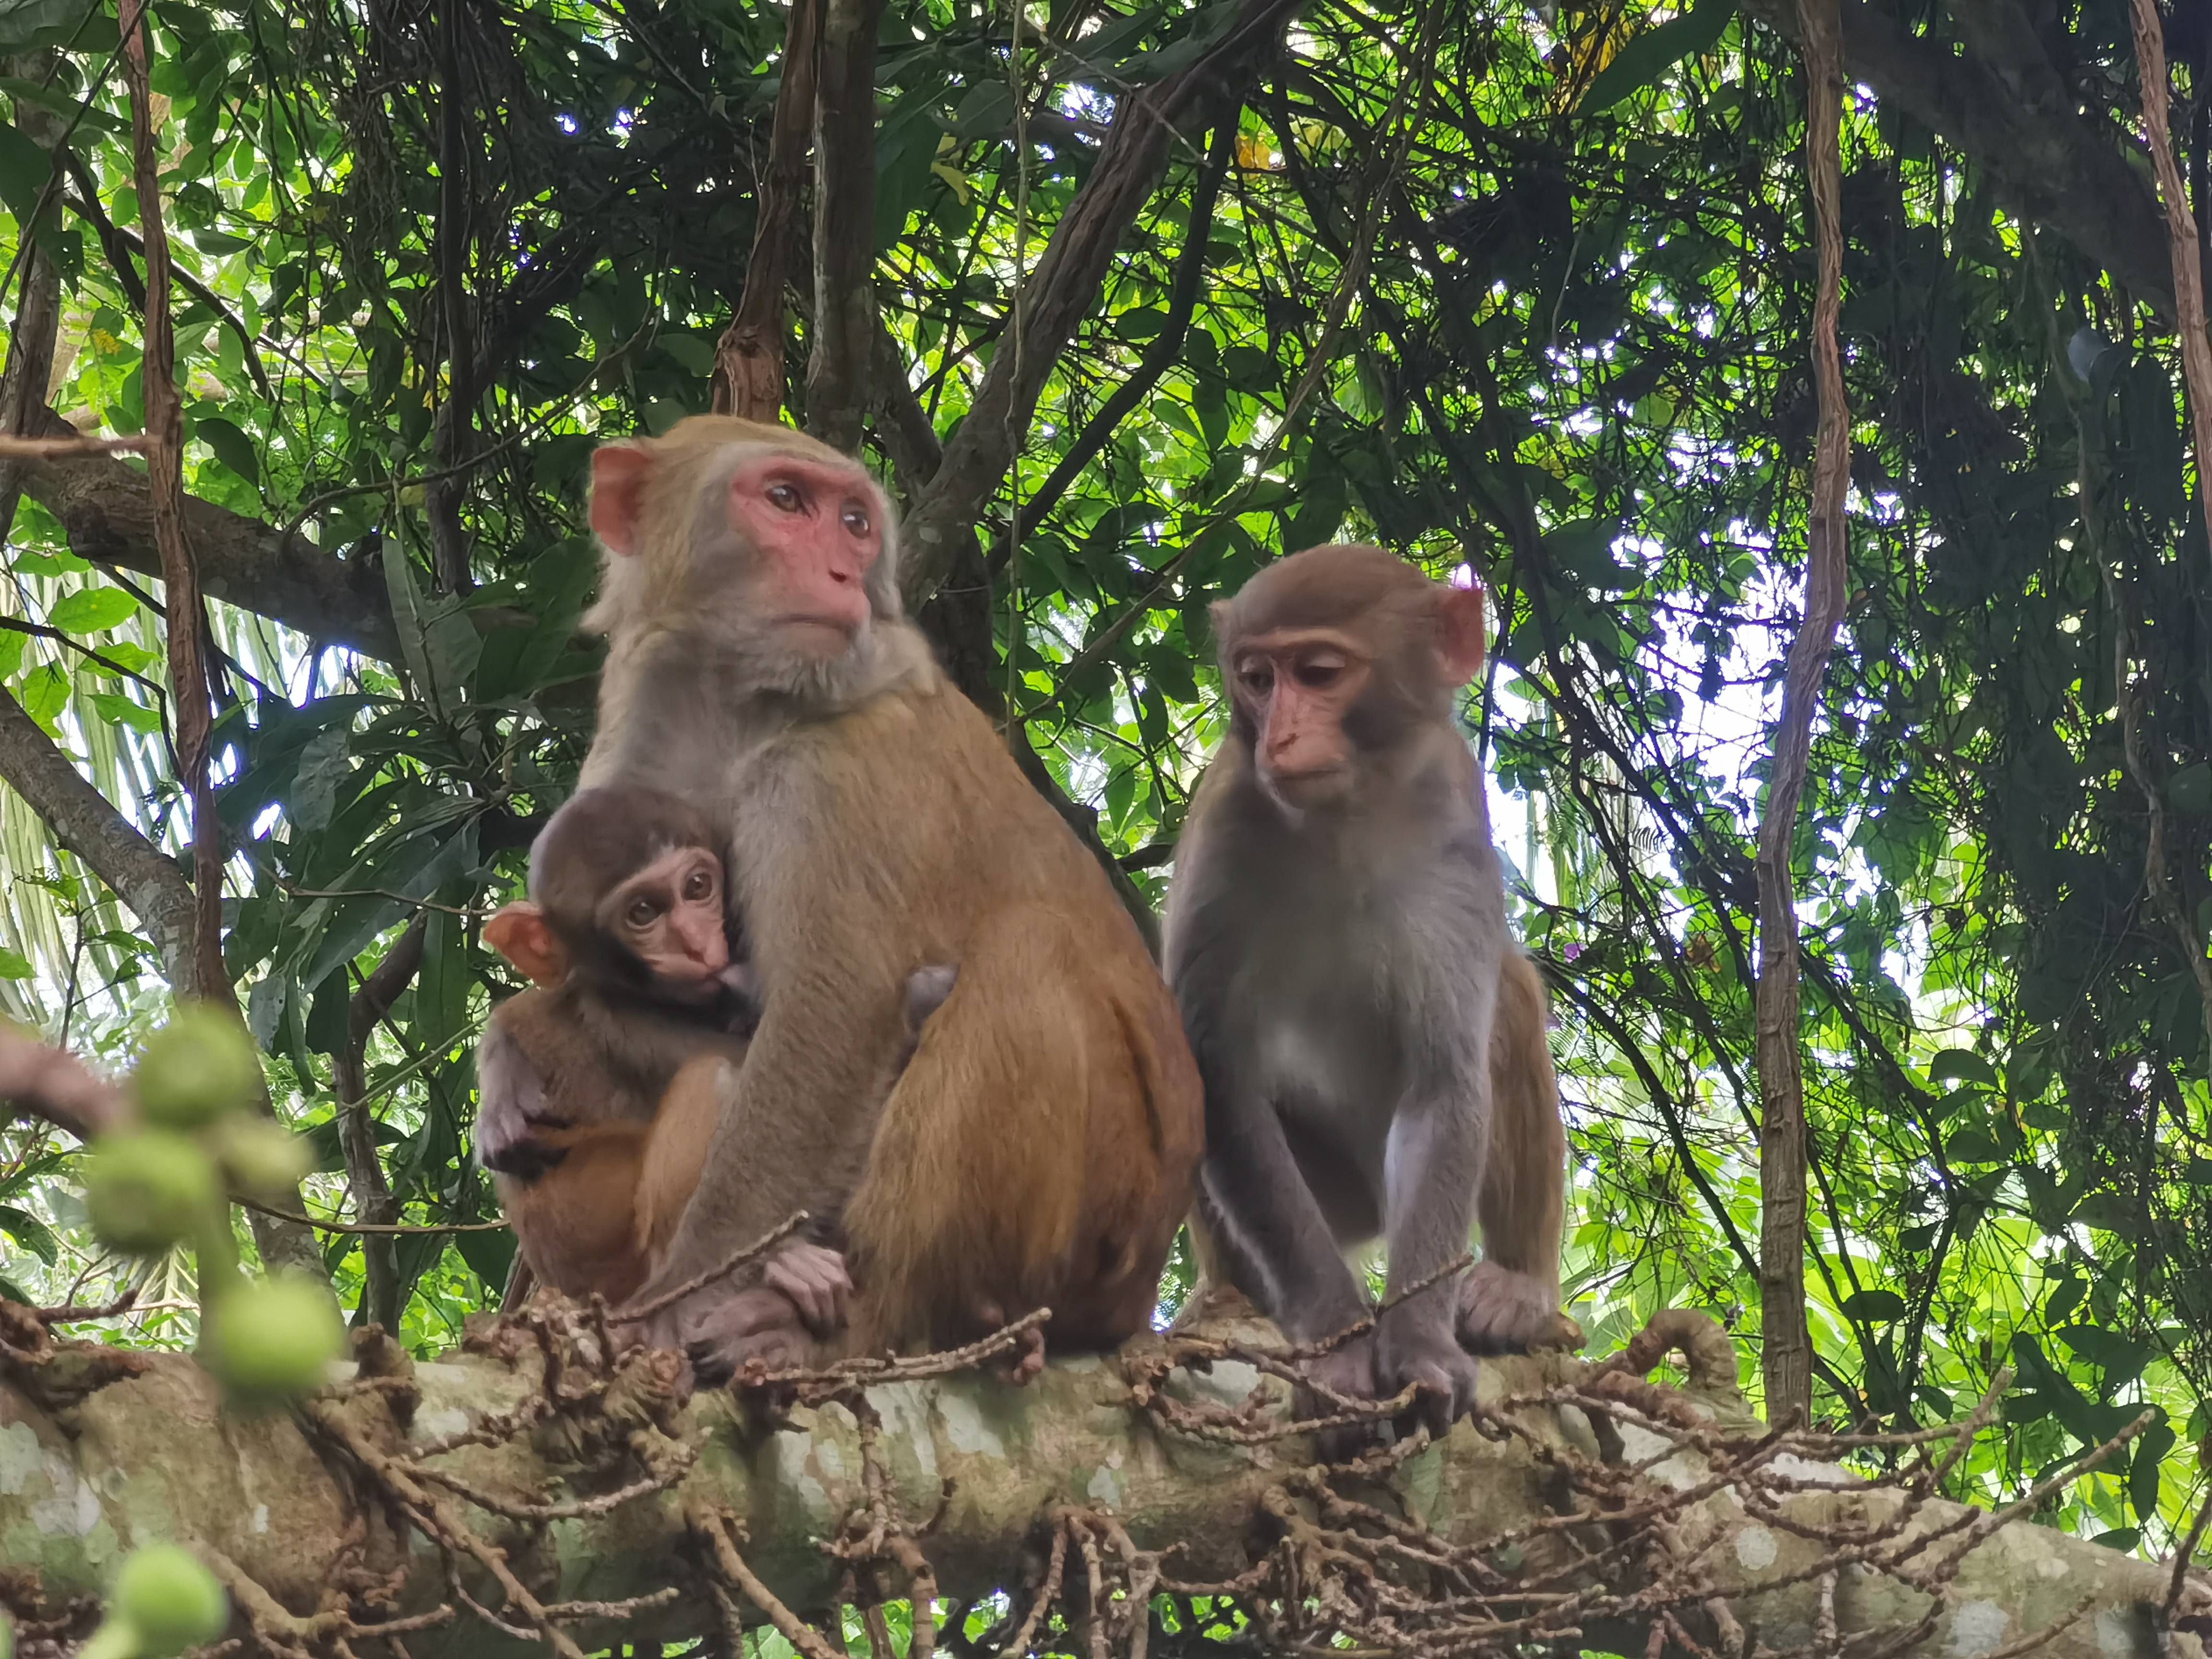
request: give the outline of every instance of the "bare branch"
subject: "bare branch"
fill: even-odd
[[[1788,654],[1783,700],[1772,741],[1772,773],[1756,857],[1759,963],[1756,991],[1755,1052],[1763,1113],[1760,1145],[1762,1354],[1767,1410],[1773,1418],[1810,1420],[1810,1349],[1804,1297],[1807,1160],[1799,1018],[1798,936],[1790,858],[1808,764],[1811,725],[1846,595],[1849,429],[1838,337],[1842,252],[1839,133],[1843,87],[1838,0],[1798,0],[1799,39],[1808,72],[1807,163],[1817,246],[1817,286],[1813,321],[1813,357],[1819,408],[1802,617]]]
[[[955,567],[962,544],[971,542],[984,505],[1002,480],[1048,378],[1097,298],[1098,290],[1114,255],[1163,175],[1179,135],[1200,131],[1233,117],[1263,64],[1273,56],[1299,0],[1246,0],[1222,40],[1191,66],[1123,99],[1098,161],[1057,223],[1024,300],[1022,350],[997,352],[929,489],[908,523],[902,580],[909,605],[918,609]]]
[[[193,945],[187,977],[174,984],[179,994],[214,997],[230,989],[221,952],[222,835],[208,758],[213,717],[211,687],[203,653],[204,611],[183,517],[181,403],[175,382],[169,246],[161,206],[159,156],[149,76],[143,0],[127,0],[118,21],[133,118],[134,176],[141,211],[147,283],[143,382],[154,531],[164,582],[179,780],[192,801],[195,908]]]
[[[874,263],[876,108],[875,58],[884,0],[823,0],[827,10],[823,27],[815,131],[814,262],[815,301],[805,405],[810,431],[847,453],[858,452],[868,398],[878,315],[871,276]]]
[[[713,390],[713,410],[769,423],[781,419],[786,386],[785,301],[814,108],[823,0],[792,0],[767,166],[756,192],[756,228],[744,292],[732,320],[718,343]]]
[[[21,796],[63,846],[78,857],[132,909],[160,952],[164,976],[173,987],[183,984],[191,963],[195,901],[191,885],[178,866],[112,806],[10,695],[0,689],[0,778]]]

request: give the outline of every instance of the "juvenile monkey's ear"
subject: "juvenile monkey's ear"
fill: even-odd
[[[633,443],[604,445],[593,452],[590,514],[591,526],[610,550],[620,556],[634,556],[639,550],[643,492],[653,469],[653,459],[644,448]]]
[[[524,900],[507,904],[486,921],[483,931],[483,941],[538,985],[555,987],[566,979],[569,966],[568,954],[545,922],[541,907]]]
[[[1439,665],[1441,678],[1453,689],[1470,683],[1481,670],[1485,659],[1486,609],[1484,592],[1478,584],[1466,586],[1448,586],[1439,589],[1437,601]]]

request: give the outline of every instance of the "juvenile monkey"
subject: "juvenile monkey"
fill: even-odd
[[[729,952],[722,866],[705,819],[681,799],[653,791],[585,791],[556,812],[532,851],[532,901],[507,906],[487,923],[485,939],[538,983],[497,1010],[480,1046],[477,1146],[532,1271],[557,1290],[622,1300],[634,1292],[674,1231],[712,1133],[722,1068],[741,1060],[760,1012],[757,976]],[[842,1325],[850,1286],[841,1255],[817,1241],[834,1238],[835,1216],[821,1217],[813,1237],[791,1240],[765,1266],[763,1285],[781,1301],[756,1297],[751,1311],[773,1323],[795,1314],[817,1335]],[[907,1054],[927,1017],[950,992],[954,970],[937,966],[911,974],[906,984]],[[854,1171],[864,1147],[843,1154]]]
[[[1347,1328],[1369,1311],[1345,1248],[1382,1235],[1394,1294],[1437,1272],[1464,1249],[1479,1212],[1487,1255],[1469,1274],[1385,1308],[1371,1332],[1316,1362],[1313,1376],[1338,1391],[1376,1397],[1418,1382],[1431,1391],[1425,1414],[1439,1427],[1473,1405],[1477,1372],[1468,1354],[1565,1336],[1558,1277],[1565,1151],[1539,976],[1510,938],[1480,773],[1453,720],[1453,694],[1480,669],[1485,640],[1481,591],[1440,585],[1377,548],[1328,545],[1279,561],[1212,611],[1231,725],[1196,794],[1181,841],[1164,921],[1164,961],[1205,1081],[1207,1133],[1200,1210],[1231,1277],[1298,1342]]]
[[[694,417],[659,438],[603,447],[595,453],[591,520],[608,550],[602,596],[588,620],[611,636],[586,785],[684,792],[726,837],[750,945],[771,992],[746,1061],[731,1078],[696,1192],[646,1294],[676,1285],[797,1209],[841,1208],[855,1286],[852,1341],[864,1348],[965,1341],[1000,1318],[1048,1304],[1054,1346],[1108,1346],[1146,1327],[1200,1144],[1201,1093],[1174,1006],[1136,929],[1095,862],[1023,776],[988,721],[951,686],[901,609],[888,501],[851,459],[790,430],[722,417]],[[702,1378],[722,1376],[757,1352],[757,1337],[710,1297],[694,1294],[673,1308],[660,1337],[685,1343]],[[957,961],[959,981],[886,1097],[884,1061],[900,1045],[902,981],[914,962]],[[870,1146],[860,1180],[848,1188],[832,1152],[860,1135]]]

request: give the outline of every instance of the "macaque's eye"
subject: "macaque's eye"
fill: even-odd
[[[799,488],[793,483],[779,480],[768,485],[764,493],[769,503],[781,512],[793,514],[802,511],[805,506],[805,498]]]
[[[866,508],[856,501],[845,504],[842,514],[842,524],[848,532],[856,538],[864,537],[869,533],[872,521]]]
[[[1326,689],[1340,682],[1348,665],[1343,659],[1334,657],[1315,657],[1301,661],[1294,671],[1301,685],[1317,690]]]
[[[660,908],[653,899],[641,897],[634,902],[626,913],[624,919],[627,925],[635,929],[643,929],[652,925],[661,915]]]
[[[1275,677],[1273,664],[1264,659],[1253,659],[1241,665],[1237,671],[1239,683],[1248,694],[1256,697],[1264,697],[1271,692]]]
[[[686,880],[683,895],[687,900],[700,901],[711,897],[714,890],[715,884],[712,872],[702,867],[694,870]]]

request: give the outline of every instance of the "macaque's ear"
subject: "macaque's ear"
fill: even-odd
[[[555,987],[566,979],[569,965],[568,954],[545,922],[540,907],[526,901],[507,904],[486,921],[483,931],[483,940],[538,986]]]
[[[1218,651],[1223,641],[1224,629],[1228,622],[1232,603],[1226,598],[1212,602],[1208,610],[1209,623]]]
[[[1441,678],[1447,685],[1456,688],[1472,681],[1481,670],[1485,659],[1486,607],[1483,589],[1471,581],[1469,586],[1449,586],[1440,589],[1437,602],[1439,665]]]
[[[620,556],[633,556],[639,550],[643,491],[653,471],[653,457],[642,447],[631,444],[611,444],[593,451],[590,516],[591,526],[610,550]]]

